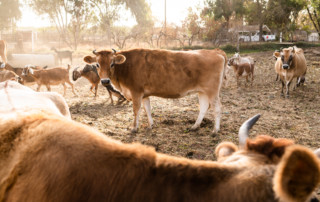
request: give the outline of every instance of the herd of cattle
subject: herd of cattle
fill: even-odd
[[[248,138],[249,130],[261,116],[257,115],[246,121],[239,129],[239,147],[230,142],[222,142],[216,148],[217,161],[190,160],[158,153],[152,148],[138,144],[125,144],[111,139],[90,127],[71,120],[69,108],[63,96],[55,92],[36,92],[22,84],[37,83],[39,89],[43,84],[50,91],[50,85],[70,84],[75,94],[72,83],[69,79],[70,66],[66,69],[61,67],[51,68],[28,66],[21,68],[13,68],[3,59],[0,72],[14,75],[0,85],[0,201],[298,201],[317,201],[315,190],[320,185],[320,153],[298,145],[287,139],[278,139],[262,135],[252,139]],[[93,84],[90,89],[96,96],[99,81],[108,89],[111,98],[116,95],[119,101],[127,100],[132,101],[134,115],[133,132],[137,132],[139,125],[139,114],[142,103],[147,115],[150,129],[153,124],[149,96],[156,96],[166,98],[179,98],[194,92],[199,94],[200,113],[192,129],[198,129],[208,109],[214,107],[215,125],[213,133],[220,130],[221,106],[219,95],[229,64],[235,72],[237,80],[241,76],[254,79],[254,59],[250,57],[242,58],[237,54],[228,61],[225,53],[221,50],[170,51],[165,50],[133,49],[125,51],[93,51],[93,55],[83,57],[87,64],[83,69],[76,68],[72,73],[73,81],[83,76]],[[305,81],[306,63],[302,50],[295,46],[273,53],[276,58],[275,70],[282,83],[282,92],[285,85],[288,97],[290,84],[295,77],[298,86]]]

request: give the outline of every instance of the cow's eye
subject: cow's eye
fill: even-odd
[[[281,58],[282,62],[284,60],[284,56],[282,54]]]

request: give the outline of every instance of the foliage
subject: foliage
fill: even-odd
[[[21,14],[19,0],[0,0],[0,30],[4,30],[4,29],[9,27],[13,25],[14,27],[14,22],[19,19],[21,18]]]
[[[306,4],[306,8],[309,18],[311,21],[313,25],[313,26],[320,36],[320,0],[309,0],[307,6]]]

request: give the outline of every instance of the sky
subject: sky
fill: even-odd
[[[195,9],[200,5],[202,8],[203,4],[203,0],[167,0],[167,23],[173,23],[177,25],[181,24],[181,21],[186,17],[188,12],[188,8],[191,7]],[[22,14],[22,19],[18,23],[18,27],[45,27],[50,26],[50,21],[44,16],[38,16],[28,7],[24,6]],[[145,0],[150,4],[151,8],[152,14],[156,19],[160,21],[164,21],[164,0]],[[134,24],[135,21],[128,17],[116,24],[121,25],[125,25],[129,26]]]

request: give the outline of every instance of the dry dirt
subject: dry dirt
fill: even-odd
[[[138,133],[131,135],[130,130],[133,120],[132,104],[111,105],[108,93],[105,88],[99,86],[99,96],[95,99],[89,90],[90,86],[88,80],[82,79],[75,82],[76,91],[79,96],[75,98],[68,87],[66,99],[69,105],[73,120],[80,122],[95,128],[106,135],[126,143],[137,142],[154,147],[160,152],[195,159],[215,159],[213,151],[219,142],[226,141],[238,142],[237,132],[240,126],[247,118],[259,113],[263,115],[251,131],[251,137],[261,134],[268,134],[274,137],[278,137],[294,139],[296,143],[301,144],[313,149],[320,148],[319,138],[320,134],[320,76],[319,57],[308,49],[306,54],[308,69],[305,85],[291,92],[290,98],[286,99],[280,96],[281,83],[275,81],[274,60],[272,56],[272,52],[268,52],[248,54],[256,59],[254,85],[245,87],[245,79],[241,80],[240,88],[237,88],[235,79],[232,72],[228,76],[228,81],[221,90],[221,101],[223,108],[220,132],[216,135],[211,134],[214,125],[213,110],[208,111],[200,129],[194,132],[188,130],[194,123],[198,114],[198,102],[197,95],[192,95],[179,99],[166,99],[151,97],[152,114],[155,124],[152,130],[147,129],[147,119],[143,110],[140,116],[140,128]],[[62,86],[52,87],[53,91],[63,92]],[[80,57],[77,62],[82,65]],[[313,48],[319,52],[320,49]],[[46,87],[42,87],[43,92]]]

